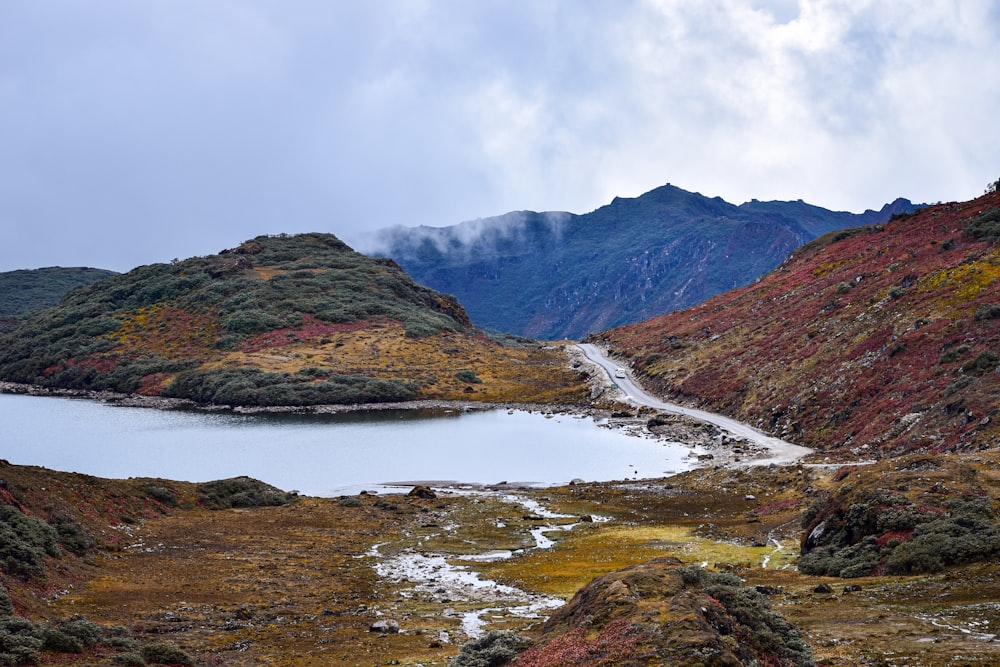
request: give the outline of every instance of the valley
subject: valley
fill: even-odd
[[[618,481],[576,480],[562,487],[524,488],[503,482],[481,488],[415,486],[411,495],[363,492],[328,498],[302,495],[243,477],[200,483],[147,478],[110,479],[1,462],[0,580],[10,604],[0,599],[1,659],[12,664],[453,664],[565,665],[719,664],[928,666],[995,664],[1000,592],[1000,446],[1000,307],[997,296],[1000,195],[994,190],[971,202],[937,204],[878,224],[834,231],[805,244],[761,279],[681,310],[590,335],[579,347],[478,331],[457,299],[415,284],[392,260],[365,258],[329,234],[259,237],[216,255],[138,269],[73,290],[56,306],[22,315],[0,342],[0,379],[34,391],[79,392],[131,401],[177,401],[206,411],[308,413],[377,405],[545,405],[548,412],[596,415],[637,433],[688,444],[699,467],[670,477],[638,470]],[[685,198],[667,189],[657,197]]]

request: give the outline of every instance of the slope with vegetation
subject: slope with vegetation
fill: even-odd
[[[216,255],[142,267],[68,294],[57,306],[26,316],[15,334],[0,340],[0,379],[55,388],[101,390],[189,399],[198,403],[255,406],[390,402],[423,398],[538,401],[579,398],[583,389],[559,352],[526,341],[488,339],[473,328],[463,308],[454,298],[417,285],[391,260],[370,258],[355,252],[332,235],[306,234],[297,236],[259,237]]]
[[[593,338],[630,362],[647,385],[678,400],[697,402],[825,452],[856,456],[896,455],[911,452],[973,451],[996,446],[1000,430],[1000,193],[992,192],[974,201],[939,205],[878,225],[838,231],[811,242],[758,283],[717,297],[695,307],[599,334]]]
[[[76,287],[88,285],[118,275],[114,272],[102,269],[79,267],[74,268],[54,267],[32,270],[19,270],[0,273],[0,316],[18,316],[55,305],[70,291]]]
[[[620,198],[588,214],[518,212],[442,228],[396,228],[382,231],[379,252],[397,260],[418,282],[456,295],[479,326],[540,338],[570,338],[637,321],[698,303],[715,294],[749,283],[784,260],[792,250],[828,231],[887,220],[891,214],[914,209],[910,202],[900,199],[876,211],[859,214],[836,212],[798,202],[749,202],[738,206],[666,185],[635,198]]]

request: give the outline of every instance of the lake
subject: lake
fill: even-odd
[[[335,496],[398,483],[424,481],[481,484],[508,483],[561,484],[577,478],[592,481],[657,477],[692,468],[691,447],[627,435],[620,429],[603,427],[588,417],[543,414],[520,411],[378,411],[329,415],[251,415],[173,411],[108,405],[92,400],[0,394],[0,457],[10,462],[111,478],[152,477],[198,482],[247,475],[284,489],[316,496]]]

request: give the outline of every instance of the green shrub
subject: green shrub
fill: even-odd
[[[174,644],[166,642],[157,642],[144,645],[141,650],[141,656],[147,663],[158,664],[166,664],[195,665],[194,659],[187,653]]]
[[[252,478],[244,477],[239,477],[200,484],[196,487],[199,497],[199,502],[204,506],[211,509],[226,509],[236,507],[279,506],[292,502],[293,496]]]
[[[5,616],[12,615],[14,610],[12,601],[7,588],[0,584],[0,617]]]
[[[967,373],[974,375],[983,375],[994,371],[1000,364],[1000,355],[990,350],[982,351],[975,359],[968,362],[962,366],[962,370]]]
[[[700,586],[705,593],[721,603],[728,614],[749,631],[749,635],[758,649],[790,661],[798,667],[813,667],[814,663],[810,649],[796,628],[790,624],[778,613],[771,610],[764,596],[752,588],[743,586],[741,580],[734,575],[723,572],[711,572],[695,566],[690,566],[677,569],[686,586]]]
[[[60,552],[57,545],[58,535],[54,528],[37,517],[25,515],[15,507],[5,505],[0,507],[0,569],[11,575],[25,580],[43,575],[44,555],[58,556]]]
[[[69,636],[81,642],[84,647],[92,647],[104,641],[105,635],[105,631],[103,627],[85,618],[80,617],[76,617],[68,620],[61,621],[58,626],[60,630]]]
[[[28,620],[17,616],[0,617],[0,665],[35,665],[39,663],[39,656],[44,644],[44,631],[43,627]]]
[[[83,653],[84,646],[81,641],[58,629],[50,626],[45,626],[42,630],[43,649],[49,651],[64,653]]]
[[[149,497],[162,504],[172,507],[176,507],[179,501],[175,493],[171,490],[167,488],[159,486],[152,485],[144,488],[143,490]]]
[[[990,304],[986,304],[977,309],[974,320],[978,321],[983,321],[1000,318],[1000,303],[994,303]]]
[[[956,347],[947,349],[941,356],[939,359],[939,364],[953,363],[959,360],[970,352],[972,348],[968,344],[963,344]]]
[[[455,376],[459,381],[467,383],[482,383],[482,381],[477,375],[474,371],[465,369],[456,372]]]
[[[513,632],[495,630],[461,647],[460,653],[448,661],[449,667],[496,667],[507,664],[516,657],[519,651],[527,647],[528,640]]]
[[[77,555],[84,555],[93,549],[97,545],[86,531],[83,526],[66,513],[58,512],[50,519],[49,524],[55,529],[58,536],[58,543],[67,550]]]
[[[995,243],[1000,241],[1000,208],[993,208],[972,219],[966,224],[966,229],[971,235],[980,240]]]
[[[148,664],[141,654],[134,652],[125,652],[114,655],[112,659],[112,663],[118,665],[122,665],[126,667],[144,667]]]

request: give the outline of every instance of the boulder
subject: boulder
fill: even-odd
[[[384,634],[394,634],[400,631],[399,623],[393,619],[381,619],[373,623],[369,628],[369,632],[376,632]]]

